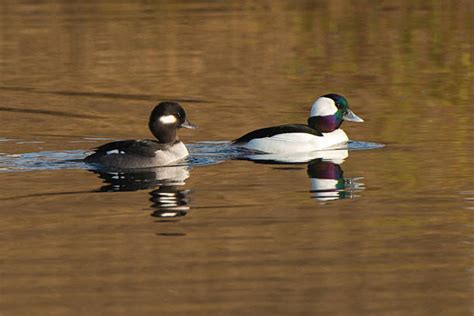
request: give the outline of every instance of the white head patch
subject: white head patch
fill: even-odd
[[[311,110],[310,117],[317,116],[324,116],[331,115],[335,114],[338,110],[337,106],[336,106],[334,101],[330,98],[324,97],[319,97],[313,104]]]
[[[171,124],[176,123],[177,119],[176,116],[172,115],[164,115],[159,118],[159,121],[164,124]]]

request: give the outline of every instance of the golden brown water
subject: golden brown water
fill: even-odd
[[[1,1],[0,6],[0,231],[0,315],[310,315],[474,315],[474,140],[473,56],[474,4],[470,1],[336,1],[247,1],[237,2],[189,1],[74,3],[67,1]],[[346,95],[354,111],[367,121],[362,124],[343,124],[351,139],[386,144],[384,149],[353,151],[341,166],[345,177],[361,184],[359,188],[346,193],[354,198],[326,201],[315,199],[307,164],[287,165],[261,164],[240,160],[226,160],[218,164],[193,164],[184,185],[163,187],[186,196],[181,217],[165,219],[149,216],[159,208],[150,194],[160,186],[117,192],[96,175],[77,163],[74,168],[44,168],[41,159],[53,153],[67,157],[67,152],[80,153],[109,139],[150,137],[146,124],[150,110],[161,99],[179,100],[199,130],[181,132],[181,137],[196,153],[201,147],[194,142],[230,140],[256,128],[290,122],[305,123],[313,99],[330,91]],[[25,152],[33,156],[34,164],[25,164]]]

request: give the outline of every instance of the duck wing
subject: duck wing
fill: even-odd
[[[263,138],[270,137],[280,134],[295,133],[305,133],[317,136],[324,136],[321,132],[303,124],[289,124],[283,125],[259,129],[248,133],[233,141],[235,143],[242,143],[247,142],[253,139]]]
[[[154,157],[156,152],[156,151],[165,149],[166,145],[153,140],[124,140],[122,141],[116,141],[105,144],[96,148],[94,153],[101,154],[125,154],[142,156],[149,157]]]

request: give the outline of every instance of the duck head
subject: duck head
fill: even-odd
[[[178,128],[186,128],[193,129],[197,127],[186,119],[186,114],[183,108],[177,102],[160,102],[153,110],[150,116],[149,124],[149,128],[153,135],[162,143],[171,143],[177,140],[176,132]]]
[[[320,97],[313,103],[308,121],[309,126],[324,133],[329,133],[339,128],[343,121],[361,122],[365,121],[350,110],[348,102],[346,98],[340,95],[331,93],[332,94],[327,94]]]

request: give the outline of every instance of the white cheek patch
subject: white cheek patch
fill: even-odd
[[[164,115],[159,118],[159,121],[164,124],[171,124],[176,123],[177,119],[174,115]]]
[[[311,110],[310,117],[317,116],[324,116],[331,115],[335,114],[338,110],[338,109],[335,104],[335,103],[332,99],[325,97],[319,97],[313,104]]]

